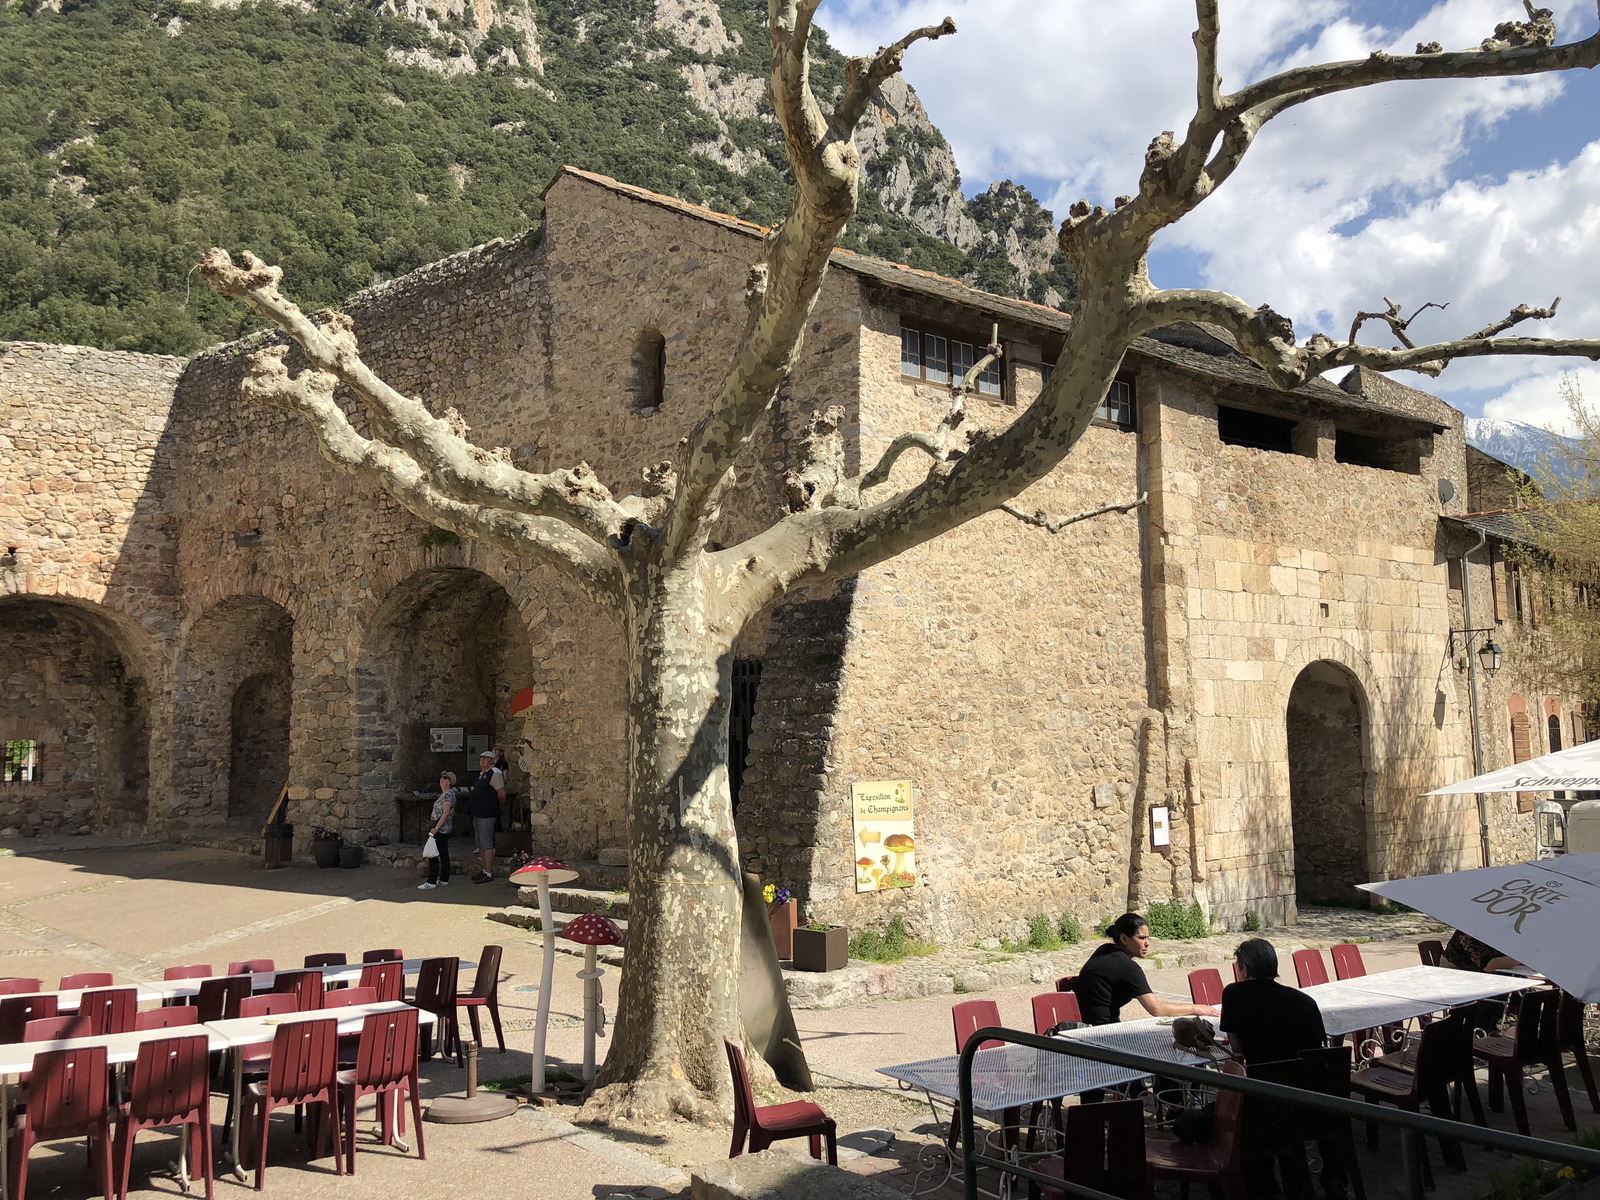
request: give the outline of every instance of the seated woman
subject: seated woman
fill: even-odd
[[[1118,1023],[1122,1006],[1136,999],[1151,1016],[1197,1015],[1217,1018],[1221,1014],[1215,1006],[1165,1001],[1155,997],[1137,960],[1147,956],[1150,940],[1148,922],[1137,913],[1127,913],[1115,920],[1108,931],[1109,942],[1098,948],[1085,964],[1074,982],[1074,989],[1084,1021],[1092,1026]]]
[[[1439,965],[1459,970],[1489,973],[1520,967],[1524,964],[1458,929],[1447,943]],[[1476,1030],[1492,1033],[1499,1029],[1507,1014],[1507,1002],[1502,1000],[1479,1000],[1471,1006],[1471,1025]]]

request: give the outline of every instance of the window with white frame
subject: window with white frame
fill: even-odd
[[[1096,418],[1124,429],[1133,429],[1135,422],[1133,383],[1129,380],[1120,378],[1113,381],[1096,412]],[[1048,385],[1053,374],[1053,364],[1042,364],[1043,384]]]
[[[917,329],[902,327],[902,378],[950,385],[959,381],[987,351],[972,343]],[[975,390],[979,395],[1002,397],[1002,374],[999,362],[995,361],[984,368],[977,377]]]
[[[27,739],[7,740],[4,744],[5,749],[3,771],[3,781],[9,783],[30,783],[39,781],[39,744],[37,740]]]

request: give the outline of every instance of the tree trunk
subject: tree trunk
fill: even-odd
[[[712,626],[707,595],[693,581],[674,594],[659,595],[630,622],[629,713],[630,921],[613,1043],[583,1116],[612,1123],[647,1124],[675,1115],[694,1121],[721,1123],[731,1110],[731,1078],[721,1038],[741,1039],[738,998],[741,879],[727,768],[732,634]]]

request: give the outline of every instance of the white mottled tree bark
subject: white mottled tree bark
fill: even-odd
[[[298,411],[335,467],[376,481],[423,520],[559,569],[624,628],[629,664],[630,931],[614,1039],[586,1117],[644,1124],[672,1115],[714,1121],[728,1112],[731,1088],[720,1039],[738,1037],[739,858],[726,774],[732,644],[748,620],[796,586],[837,580],[899,554],[982,514],[1000,509],[1052,535],[1084,516],[1055,518],[1017,508],[1013,498],[1060,463],[1084,433],[1134,338],[1179,321],[1218,323],[1285,390],[1342,365],[1438,372],[1454,358],[1496,354],[1600,355],[1600,341],[1499,336],[1514,325],[1552,312],[1525,307],[1455,342],[1413,346],[1398,306],[1358,317],[1344,343],[1319,334],[1300,346],[1287,319],[1222,292],[1155,288],[1144,265],[1151,240],[1228,180],[1266,122],[1289,108],[1328,94],[1395,81],[1523,75],[1593,66],[1600,60],[1600,35],[1558,46],[1549,12],[1525,2],[1527,22],[1505,21],[1476,49],[1448,52],[1431,42],[1413,54],[1294,68],[1226,95],[1217,72],[1218,0],[1196,0],[1197,105],[1183,140],[1164,132],[1150,145],[1136,195],[1119,197],[1111,209],[1075,203],[1059,235],[1078,279],[1073,321],[1049,385],[1005,430],[961,434],[965,388],[955,389],[950,411],[931,434],[907,430],[874,469],[848,478],[836,411],[813,418],[808,460],[785,481],[790,513],[741,545],[712,550],[707,541],[738,455],[748,445],[797,359],[834,243],[855,211],[861,163],[852,134],[872,95],[915,41],[955,32],[953,22],[918,30],[870,58],[854,60],[837,107],[825,114],[809,87],[806,46],[818,0],[769,0],[771,93],[796,183],[790,212],[749,277],[749,319],[722,385],[673,461],[649,468],[638,494],[615,499],[585,466],[535,475],[471,444],[454,410],[441,418],[386,385],[362,361],[347,317],[311,321],[278,291],[281,272],[245,253],[242,269],[218,248],[201,265],[209,284],[278,324],[304,351],[309,369],[291,377],[282,346],[252,355],[244,396]],[[931,460],[916,486],[877,498],[896,460],[913,451]],[[369,413],[372,437],[359,435],[333,397],[342,383]],[[1355,341],[1365,319],[1381,320],[1403,345],[1385,350]]]

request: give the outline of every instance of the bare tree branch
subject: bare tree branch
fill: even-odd
[[[1386,323],[1395,337],[1407,348],[1413,348],[1414,344],[1407,334],[1408,327],[1421,313],[1431,308],[1448,309],[1448,303],[1426,302],[1408,318],[1401,317],[1401,305],[1385,296],[1386,310],[1382,312],[1358,312],[1352,324],[1348,344],[1355,344],[1360,327],[1368,320],[1380,320]]]
[[[1030,525],[1045,529],[1052,534],[1057,534],[1070,525],[1101,515],[1116,512],[1125,513],[1146,503],[1148,493],[1141,493],[1137,499],[1123,504],[1110,504],[1061,518],[1052,518],[1042,510],[1036,510],[1030,513],[1009,502],[1000,505],[1000,510]]]
[[[889,46],[880,48],[872,58],[851,58],[847,64],[847,80],[843,94],[833,114],[833,123],[839,128],[852,131],[863,115],[872,96],[885,81],[900,71],[904,51],[918,40],[934,40],[957,31],[954,20],[947,16],[939,25],[922,27],[911,32]]]
[[[236,298],[284,330],[299,345],[312,368],[332,376],[350,388],[370,413],[377,438],[414,456],[442,495],[464,503],[492,505],[529,515],[549,517],[572,526],[602,544],[618,536],[629,518],[586,465],[542,475],[525,472],[465,439],[466,428],[458,416],[434,417],[421,403],[388,386],[360,358],[351,321],[346,315],[334,313],[319,327],[279,291],[282,269],[267,265],[247,251],[243,254],[244,268],[236,267],[225,250],[213,247],[202,260],[201,273],[218,294]]]
[[[1197,58],[1197,90],[1196,121],[1208,125],[1214,118],[1221,105],[1221,81],[1218,63],[1218,46],[1220,35],[1220,21],[1217,0],[1196,0],[1196,30],[1193,35]]]
[[[613,610],[621,599],[621,574],[615,559],[591,538],[552,518],[517,513],[491,506],[466,504],[445,495],[429,481],[419,464],[406,452],[358,434],[333,396],[339,379],[330,372],[313,369],[291,376],[284,362],[289,346],[279,345],[251,354],[242,390],[244,398],[297,412],[311,426],[323,457],[340,470],[372,479],[421,519],[465,537],[493,544],[516,555],[550,564],[578,583],[591,598]]]
[[[1524,304],[1520,304],[1511,310],[1507,317],[1484,327],[1472,334],[1467,335],[1467,340],[1481,340],[1491,338],[1525,320],[1533,319],[1542,320],[1553,318],[1556,314],[1561,299],[1558,295],[1548,308],[1537,308]]]
[[[824,117],[810,88],[806,46],[818,0],[769,0],[769,28],[772,50],[770,93],[796,181],[790,212],[768,241],[764,277],[752,280],[749,319],[727,375],[707,415],[691,430],[683,455],[680,486],[668,514],[661,552],[669,562],[702,544],[715,517],[717,500],[737,460],[800,354],[806,322],[820,292],[828,258],[846,222],[854,215],[861,160],[853,141],[854,128],[873,90],[899,69],[904,49],[918,39],[937,37],[954,30],[953,22],[917,31],[884,50],[857,70],[832,123]]]

